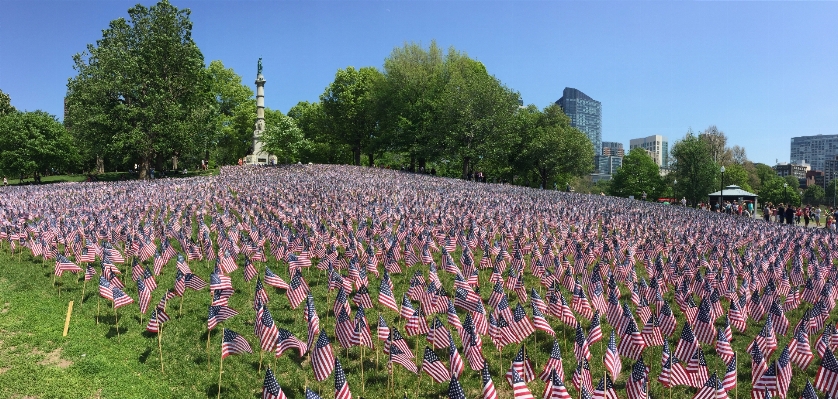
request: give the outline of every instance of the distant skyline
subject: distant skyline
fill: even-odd
[[[479,1],[282,1],[170,1],[178,8],[191,8],[193,36],[208,63],[218,59],[243,77],[243,82],[253,88],[258,57],[263,58],[267,107],[285,112],[299,101],[317,101],[339,68],[371,66],[380,68],[392,49],[411,41],[426,47],[434,38],[443,49],[451,46],[484,63],[490,73],[521,94],[524,102],[543,108],[561,98],[564,87],[576,88],[602,103],[602,140],[628,144],[630,139],[656,135],[666,136],[671,146],[691,128],[697,133],[714,124],[728,135],[730,145],[743,145],[750,160],[771,164],[790,160],[790,137],[838,133],[838,2],[656,2],[634,1],[607,2]],[[71,57],[99,39],[111,20],[124,17],[136,1],[0,1],[0,89],[12,96],[12,105],[21,110],[41,109],[62,118],[67,79],[75,75]],[[148,7],[156,2],[140,1]]]

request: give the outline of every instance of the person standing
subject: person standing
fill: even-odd
[[[794,208],[790,205],[789,204],[786,208],[785,213],[785,218],[786,224],[790,225],[794,223],[795,213],[795,212]]]
[[[821,210],[820,206],[819,206],[815,208],[813,216],[814,216],[815,222],[817,227],[820,227],[820,220]]]
[[[810,219],[810,207],[807,206],[803,211],[804,225],[804,226],[808,228],[809,227]]]
[[[783,203],[780,203],[777,209],[776,217],[776,221],[782,224],[785,222],[785,207]]]

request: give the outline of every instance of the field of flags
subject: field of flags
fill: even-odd
[[[141,376],[165,383],[186,369],[202,383],[191,392],[191,397],[336,398],[369,397],[603,399],[694,398],[822,398],[838,396],[838,331],[831,315],[836,303],[836,237],[825,229],[806,229],[632,200],[461,181],[380,169],[344,166],[300,165],[275,168],[223,167],[219,176],[107,183],[75,183],[7,188],[0,192],[0,252],[8,268],[26,268],[35,284],[46,284],[53,303],[79,302],[81,319],[104,326],[109,346],[120,347],[123,338],[139,351]],[[124,396],[143,397],[141,388]]]

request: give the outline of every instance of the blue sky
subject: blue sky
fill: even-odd
[[[427,45],[433,38],[443,47],[452,46],[483,62],[504,84],[520,92],[525,102],[543,107],[557,100],[565,86],[579,89],[603,104],[603,140],[627,143],[630,139],[659,133],[674,142],[690,128],[699,131],[714,123],[729,136],[730,143],[744,146],[752,160],[771,164],[788,160],[791,136],[838,133],[838,8],[838,2],[795,2],[495,1],[320,1],[290,2],[268,1],[173,1],[174,6],[192,9],[193,34],[207,61],[221,60],[251,83],[255,77],[257,59],[263,56],[267,107],[286,111],[300,100],[316,101],[340,67],[380,66],[393,48],[410,41]],[[61,117],[67,79],[73,75],[71,56],[97,40],[110,21],[125,16],[135,1],[0,1],[0,89],[12,96],[12,104],[19,109],[41,109]]]

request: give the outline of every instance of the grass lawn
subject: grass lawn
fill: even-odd
[[[41,179],[41,184],[59,183],[68,182],[85,182],[88,176],[84,174],[72,174],[70,175],[61,175],[43,176]],[[137,178],[137,175],[129,172],[106,172],[95,176],[100,181],[111,181],[132,180]],[[167,172],[167,177],[174,178],[202,176],[215,175],[219,175],[219,168],[203,171],[194,170],[184,174],[177,172]],[[8,178],[8,182],[10,186],[21,185],[27,185],[34,184],[34,178],[28,177],[21,181],[17,178]],[[161,174],[157,173],[158,179]]]
[[[165,371],[162,372],[156,336],[145,332],[145,317],[134,303],[119,310],[119,327],[107,300],[98,301],[97,284],[88,281],[84,295],[81,275],[64,274],[53,288],[52,263],[32,258],[29,253],[10,255],[7,242],[0,251],[0,354],[0,398],[215,398],[218,390],[221,327],[227,327],[243,335],[257,352],[253,354],[231,356],[224,360],[221,398],[252,398],[260,396],[265,366],[274,362],[273,356],[266,355],[259,373],[258,341],[253,332],[252,283],[245,283],[240,269],[231,275],[237,291],[229,305],[240,313],[211,332],[209,355],[206,350],[207,341],[206,318],[210,294],[187,289],[184,299],[174,298],[169,302],[168,312],[172,318],[162,330],[162,354]],[[334,337],[334,316],[331,311],[334,293],[330,294],[328,302],[324,275],[313,269],[304,274],[315,296],[322,329],[327,332],[346,372],[354,397],[362,397],[362,374],[367,397],[380,398],[389,397],[384,357],[367,350],[362,373],[359,348],[340,349]],[[302,398],[304,385],[319,390],[325,399],[334,397],[333,379],[315,383],[308,356],[300,358],[295,352],[275,360],[275,372],[279,382],[289,398]],[[396,366],[395,396],[407,393],[407,397],[437,398],[446,396],[448,383],[434,384],[427,375],[420,380],[400,366]],[[302,318],[302,307],[292,311],[283,291],[266,286],[270,297],[269,308],[278,324],[305,341],[306,325]],[[745,349],[764,324],[751,321],[745,334],[734,331],[733,346],[738,355],[739,392],[730,391],[730,397],[748,397],[750,392],[750,359]],[[500,356],[489,338],[485,336],[483,351],[489,362],[495,385],[501,398],[511,397],[512,391],[503,377],[519,347],[507,346]],[[663,388],[657,379],[661,369],[661,347],[646,348],[644,359],[651,368],[650,394],[652,398],[691,398],[697,389],[687,387]],[[550,322],[562,344],[566,384],[572,397],[578,398],[580,394],[572,387],[571,377],[576,364],[572,349],[573,330],[550,317]],[[530,337],[525,343],[538,375],[549,355],[553,338],[539,331],[537,338]],[[816,359],[806,371],[795,370],[788,397],[799,398],[807,378],[813,378],[820,364]],[[461,379],[467,398],[481,398],[481,375],[467,367]],[[172,261],[158,278],[158,288],[152,296],[151,309],[173,282],[176,269]],[[602,344],[597,342],[592,348],[591,370],[595,387],[604,370]],[[724,375],[725,367],[712,346],[704,345],[709,371]],[[615,384],[619,397],[626,398],[625,384],[633,363],[623,357],[623,370]],[[408,269],[402,274],[393,276],[398,302],[413,270]],[[75,301],[68,337],[61,337],[68,301]],[[207,281],[210,273],[207,263],[194,261],[189,264],[194,272]],[[488,281],[490,270],[483,270],[480,276],[483,298],[487,299],[492,290]],[[136,299],[136,285],[130,282],[130,270],[122,264],[127,293]],[[270,261],[267,266],[288,281],[287,265]],[[374,339],[379,308],[366,311]],[[528,385],[536,397],[540,396],[545,385],[536,379]],[[685,318],[674,308],[680,324],[670,342],[673,350]],[[804,312],[800,308],[787,314],[793,328]],[[370,275],[371,296],[376,304],[378,279]],[[770,360],[776,359],[790,337],[778,337],[779,347]],[[444,285],[451,293],[452,276],[440,271]],[[437,350],[437,354],[448,365],[448,350]],[[388,310],[383,313],[391,325],[397,314]],[[416,348],[417,337],[406,338],[412,349]],[[609,337],[611,326],[603,324],[605,341]],[[420,355],[427,341],[422,338],[418,342]],[[528,274],[528,286],[537,286],[534,278]],[[622,286],[623,300],[628,301],[628,290]],[[809,337],[813,347],[819,335]],[[455,332],[455,338],[462,355],[462,347]],[[376,350],[381,351],[381,341],[376,341]],[[638,274],[645,275],[643,268],[638,266]],[[256,268],[263,274],[264,263]],[[399,330],[404,334],[403,323],[399,322]]]

